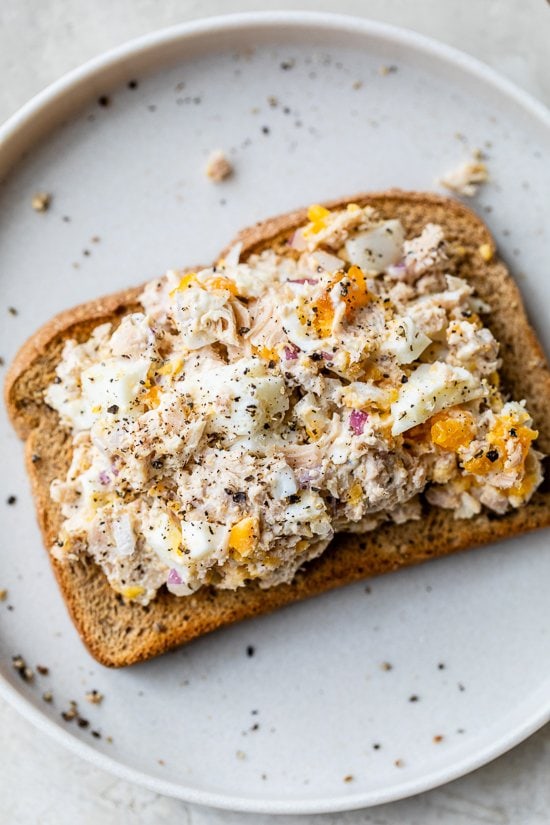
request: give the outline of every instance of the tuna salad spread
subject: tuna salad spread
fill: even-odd
[[[171,272],[146,286],[138,299],[142,308],[115,324],[101,323],[84,343],[68,341],[45,399],[72,435],[72,462],[66,478],[54,480],[50,492],[65,518],[52,553],[59,559],[91,555],[123,598],[146,605],[164,584],[175,595],[186,596],[205,584],[232,589],[254,582],[265,588],[291,580],[298,568],[324,551],[336,531],[369,531],[386,521],[400,523],[420,517],[420,493],[431,505],[451,510],[457,519],[468,519],[486,508],[500,514],[525,503],[541,481],[540,455],[531,445],[538,435],[523,401],[504,398],[499,388],[498,343],[479,317],[489,310],[466,281],[449,273],[446,243],[441,226],[429,223],[417,237],[406,239],[400,220],[381,220],[373,209],[350,204],[343,210],[310,207],[307,223],[287,239],[240,262],[239,244],[214,266],[195,272]]]

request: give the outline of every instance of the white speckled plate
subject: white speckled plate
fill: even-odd
[[[274,13],[212,19],[151,35],[96,60],[57,83],[25,107],[0,133],[0,202],[1,354],[7,361],[30,333],[58,310],[107,291],[143,281],[174,265],[209,260],[241,226],[298,205],[364,190],[391,187],[430,189],[439,175],[478,146],[487,150],[492,181],[476,201],[518,279],[537,327],[549,349],[547,274],[549,165],[542,160],[549,141],[549,119],[543,108],[476,61],[410,32],[350,18],[320,15]],[[548,720],[550,706],[549,533],[540,533],[352,587],[225,630],[148,664],[119,672],[105,670],[89,658],[69,620],[39,539],[18,441],[2,416],[0,443],[4,472],[0,479],[0,587],[10,591],[0,606],[0,691],[40,727],[94,763],[158,791],[205,804],[263,812],[321,812],[367,806],[413,794],[470,771],[517,743]],[[234,178],[216,187],[204,176],[205,159],[216,146],[227,150],[236,167]],[[14,653],[51,670],[27,685],[10,666]],[[52,207],[43,215],[31,210],[31,197],[37,189],[53,193]],[[88,728],[60,718],[71,700],[77,700]],[[106,695],[101,706],[87,705],[83,694],[93,687]],[[41,700],[45,690],[53,691],[53,704]]]

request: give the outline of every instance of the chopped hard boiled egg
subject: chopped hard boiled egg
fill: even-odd
[[[188,550],[190,558],[194,560],[199,561],[208,557],[214,552],[226,549],[229,533],[229,528],[223,525],[210,523],[206,521],[192,520],[183,519],[181,526],[184,549]]]
[[[422,423],[440,410],[483,396],[485,391],[483,386],[469,371],[461,367],[453,366],[440,361],[429,364],[422,364],[410,375],[408,382],[401,387],[398,398],[390,407],[393,418],[392,435],[397,435]]]
[[[151,361],[146,358],[127,359],[119,358],[109,358],[84,370],[81,377],[82,389],[82,396],[88,407],[93,413],[103,414],[111,410],[116,414],[124,415],[130,413],[135,406],[137,397],[146,380]]]
[[[159,506],[153,506],[150,511],[147,528],[145,532],[145,538],[149,546],[159,557],[163,562],[169,566],[184,560],[184,555],[182,551],[182,532],[173,519]]]
[[[381,347],[381,351],[394,355],[398,364],[409,364],[416,360],[432,342],[428,336],[418,329],[413,319],[409,316],[402,316],[394,319],[388,323],[388,334]]]
[[[249,436],[255,433],[266,432],[274,426],[274,422],[288,409],[289,399],[286,392],[284,378],[278,374],[268,375],[265,365],[258,359],[243,359],[236,364],[228,364],[215,368],[200,376],[199,380],[191,377],[177,383],[178,392],[192,397],[195,411],[207,415],[207,431],[220,433],[230,436]]]
[[[345,244],[346,253],[350,262],[371,273],[380,273],[389,266],[396,263],[402,257],[402,249],[405,238],[403,227],[399,220],[388,220],[369,230],[355,234],[348,239]]]

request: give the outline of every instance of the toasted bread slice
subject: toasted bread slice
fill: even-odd
[[[455,520],[451,512],[426,505],[422,521],[400,525],[388,524],[364,535],[340,535],[321,556],[303,567],[291,582],[263,590],[253,584],[231,592],[204,587],[192,596],[179,598],[163,590],[148,607],[126,603],[113,591],[99,567],[86,557],[66,564],[51,559],[57,579],[76,627],[92,655],[105,666],[123,666],[146,660],[221,626],[270,611],[284,605],[354,581],[545,526],[550,524],[550,490],[540,488],[527,505],[501,517],[485,512],[469,520]],[[550,372],[543,353],[526,316],[519,292],[503,263],[494,256],[488,263],[480,254],[480,247],[487,244],[494,252],[494,241],[482,221],[462,204],[441,196],[393,191],[377,194],[364,194],[325,204],[334,209],[353,200],[361,205],[372,204],[384,218],[400,217],[409,238],[419,233],[428,221],[442,224],[451,250],[448,271],[466,278],[493,308],[487,323],[501,344],[503,386],[516,400],[525,398],[540,433],[538,444],[542,451],[550,453]],[[43,402],[43,392],[52,379],[66,339],[85,340],[97,324],[108,321],[116,323],[123,315],[136,309],[140,287],[102,298],[59,314],[25,343],[8,372],[5,389],[6,403],[14,426],[26,445],[27,466],[44,542],[49,549],[56,537],[62,519],[57,505],[49,498],[50,481],[66,475],[71,453],[71,437],[60,425],[57,414]],[[283,242],[307,217],[303,209],[258,224],[240,233],[243,260],[252,253]]]

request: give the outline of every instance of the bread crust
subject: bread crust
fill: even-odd
[[[150,605],[125,604],[112,589],[100,568],[87,557],[69,562],[51,561],[62,593],[76,627],[91,654],[103,665],[119,667],[146,660],[224,625],[255,616],[351,582],[550,525],[550,491],[542,487],[526,506],[499,517],[486,512],[466,521],[455,520],[451,512],[425,505],[422,521],[402,525],[386,524],[365,535],[340,534],[320,557],[305,565],[290,583],[263,590],[255,584],[231,592],[204,587],[190,597],[178,598],[163,590]],[[325,203],[331,209],[353,202],[372,205],[385,217],[401,217],[409,237],[419,232],[428,221],[442,224],[450,244],[462,250],[449,264],[474,284],[478,294],[493,306],[488,324],[501,344],[503,382],[516,398],[525,398],[539,430],[539,447],[550,453],[550,372],[543,352],[527,318],[517,286],[497,257],[486,263],[477,252],[483,243],[495,250],[495,243],[483,222],[460,202],[436,195],[392,190],[381,193],[362,194]],[[55,540],[62,519],[57,505],[50,500],[49,487],[53,478],[65,475],[71,456],[71,437],[59,425],[57,414],[43,403],[43,392],[53,378],[64,341],[71,337],[84,341],[98,323],[117,320],[136,308],[141,286],[106,296],[60,313],[35,333],[22,347],[8,371],[5,384],[5,402],[15,430],[26,443],[26,464],[44,543],[48,549]],[[306,219],[306,209],[299,209],[257,224],[241,232],[235,240],[242,243],[242,259],[282,241]]]

